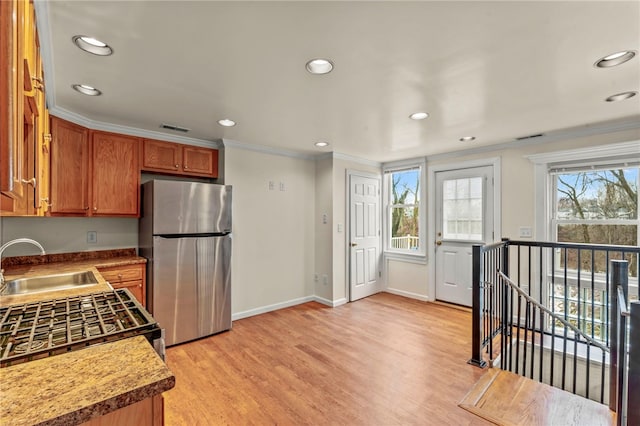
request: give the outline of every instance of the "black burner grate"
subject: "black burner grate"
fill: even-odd
[[[0,308],[0,367],[54,355],[98,343],[107,342],[150,332],[158,329],[157,323],[130,293],[126,288],[111,291],[11,306]]]

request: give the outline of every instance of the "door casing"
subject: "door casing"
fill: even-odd
[[[473,160],[435,165],[431,165],[427,164],[427,170],[428,180],[427,184],[428,190],[428,218],[427,222],[428,232],[427,238],[428,270],[428,282],[427,287],[428,295],[427,300],[432,301],[436,301],[436,264],[435,259],[436,239],[436,173],[453,170],[486,166],[493,166],[493,185],[494,235],[494,239],[498,240],[502,237],[501,224],[501,157],[494,157],[492,158]]]

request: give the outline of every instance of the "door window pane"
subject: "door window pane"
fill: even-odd
[[[443,238],[451,240],[480,241],[483,240],[483,177],[474,177],[461,179],[447,180],[443,181]]]

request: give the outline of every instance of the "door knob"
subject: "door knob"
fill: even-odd
[[[357,243],[350,243],[350,246],[353,247],[357,246]]]
[[[443,241],[440,240],[436,241],[436,245],[440,246],[441,244],[442,246],[442,242]]]

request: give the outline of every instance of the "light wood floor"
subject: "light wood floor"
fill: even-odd
[[[496,369],[489,369],[461,402],[460,406],[499,425],[523,426],[540,425],[584,426],[612,426],[616,424],[616,417],[607,406],[548,385],[534,381],[507,371]]]
[[[231,331],[167,349],[167,363],[176,376],[176,387],[165,394],[165,417],[168,425],[487,425],[486,421],[460,408],[458,404],[485,371],[466,364],[470,354],[470,312],[382,293],[365,299],[335,308],[329,308],[317,303],[310,303],[236,321]]]

